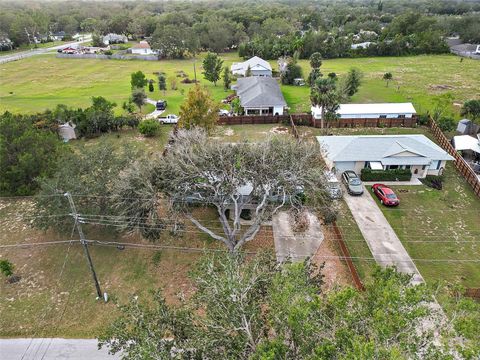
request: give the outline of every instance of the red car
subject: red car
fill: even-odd
[[[379,198],[381,203],[386,206],[398,206],[400,202],[393,190],[386,186],[387,185],[377,183],[372,186],[372,190],[377,197]]]

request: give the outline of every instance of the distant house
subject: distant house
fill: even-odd
[[[366,42],[359,43],[357,44],[353,44],[351,45],[351,49],[355,50],[358,49],[366,49],[370,46],[376,44],[375,42],[366,41]]]
[[[287,105],[281,91],[278,82],[273,78],[267,77],[251,76],[253,77],[239,78],[236,84],[232,87],[236,92],[240,100],[240,103],[243,108],[246,115],[283,115],[285,106]]]
[[[74,54],[78,53],[79,49],[77,47],[73,47],[69,46],[64,48],[58,51],[62,52],[60,53],[69,54]]]
[[[52,40],[56,41],[60,41],[64,39],[66,35],[65,31],[58,31],[60,32],[53,33],[51,36]]]
[[[128,38],[124,35],[120,34],[110,33],[104,36],[103,35],[102,42],[106,45],[123,43],[127,43],[128,42]]]
[[[476,48],[475,52],[474,53],[474,54],[479,55],[480,55],[480,45],[477,45]]]
[[[411,118],[417,115],[412,103],[375,103],[373,104],[341,104],[336,112],[338,117],[342,119],[372,119],[401,118]],[[311,112],[315,119],[321,119],[321,107],[311,106]]]
[[[75,126],[76,128],[75,124],[73,124],[66,122],[68,123],[63,124],[58,127],[58,132],[59,136],[63,139],[64,142],[68,142],[69,140],[76,139]]]
[[[375,170],[402,169],[410,169],[414,177],[423,178],[428,175],[438,175],[443,173],[447,161],[455,159],[424,135],[414,135],[375,135],[353,136],[318,136],[317,140],[321,147],[322,154],[329,169],[334,170],[338,173],[351,169],[359,174],[363,168],[369,168]]]
[[[130,48],[132,54],[147,55],[151,55],[156,53],[151,49],[151,48],[148,42],[146,41],[140,41],[139,43],[132,46],[131,49]]]
[[[271,77],[272,75],[272,68],[270,64],[266,61],[262,59],[257,56],[255,56],[245,61],[240,63],[236,63],[232,64],[231,68],[231,72],[235,75],[241,76],[245,76],[248,68],[250,67],[251,73],[252,76],[256,76]]]

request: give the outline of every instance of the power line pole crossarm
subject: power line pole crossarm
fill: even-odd
[[[85,238],[81,225],[77,211],[71,194],[68,192],[64,194],[67,198],[69,202],[71,208],[72,214],[71,214],[74,220],[76,228],[79,234],[81,243],[88,261],[88,263],[95,285],[98,297],[98,298],[102,298],[106,299],[106,294],[102,296],[102,294],[98,280],[89,251],[88,247],[88,243]]]

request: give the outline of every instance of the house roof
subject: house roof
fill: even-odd
[[[132,49],[149,49],[151,48],[147,41],[140,41],[139,43],[132,46]]]
[[[286,102],[283,96],[278,83],[274,78],[268,77],[258,77],[252,76],[238,79],[234,89],[239,97],[240,101],[242,107],[253,107],[276,106],[286,106]]]
[[[427,165],[433,160],[454,160],[454,158],[432,141],[425,136],[420,134],[413,135],[374,135],[352,136],[320,136],[316,138],[322,147],[322,150],[331,161],[337,162],[360,161],[379,161],[384,165]]]
[[[255,56],[245,61],[240,63],[236,63],[232,64],[231,69],[233,71],[246,71],[250,65],[250,70],[267,70],[271,71],[272,69],[270,64],[266,61],[257,56]]]
[[[351,115],[374,114],[415,114],[416,111],[412,103],[380,103],[364,104],[366,103],[358,104],[340,104],[336,114],[343,115]],[[312,107],[312,112],[316,113],[320,113],[321,109],[320,107]]]
[[[464,135],[454,136],[454,140],[453,143],[455,150],[461,151],[462,150],[471,150],[475,152],[480,154],[480,133],[477,138],[468,135]]]

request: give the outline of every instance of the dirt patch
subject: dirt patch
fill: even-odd
[[[337,240],[330,226],[322,226],[325,238],[319,247],[312,259],[319,266],[324,263],[323,273],[324,277],[324,283],[323,290],[326,291],[340,286],[353,285],[353,282],[346,263],[338,257],[343,256],[337,243]]]
[[[233,136],[234,134],[234,130],[231,128],[227,128],[226,130],[225,128],[224,135],[225,136]]]
[[[283,134],[288,133],[289,129],[285,127],[275,127],[269,130],[270,133],[279,134]]]
[[[452,90],[454,89],[454,87],[450,85],[440,84],[438,85],[431,85],[430,84],[429,89],[435,91]]]

